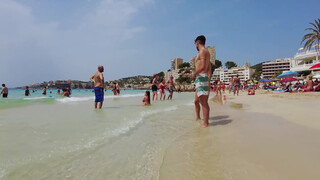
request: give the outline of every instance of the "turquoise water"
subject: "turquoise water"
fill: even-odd
[[[0,109],[0,179],[73,179],[77,180],[102,179],[157,179],[166,150],[174,140],[192,129],[199,128],[199,124],[193,121],[193,101],[194,93],[174,94],[173,101],[163,101],[151,102],[151,106],[141,106],[145,90],[128,90],[122,91],[120,96],[113,96],[110,91],[106,93],[102,110],[94,110],[94,92],[82,90],[73,90],[72,97],[56,97],[42,96],[38,89],[38,93],[26,98],[23,90],[10,90],[8,99],[2,99],[2,109]]]
[[[30,96],[25,96],[25,90],[23,89],[9,89],[8,98],[0,98],[0,109],[10,108],[17,107],[25,106],[30,104],[41,103],[53,103],[57,101],[81,101],[90,100],[94,99],[94,93],[92,89],[73,89],[72,92],[71,97],[67,99],[58,94],[56,89],[47,89],[47,95],[42,95],[42,89],[30,89]],[[126,96],[139,95],[143,95],[145,91],[146,90],[122,90],[120,95],[121,97]],[[105,92],[105,98],[110,98],[114,96],[112,91],[109,90]]]

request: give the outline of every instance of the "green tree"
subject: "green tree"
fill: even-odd
[[[262,63],[258,64],[254,66],[250,67],[256,71],[253,73],[252,77],[256,79],[260,79],[261,78],[262,70]]]
[[[163,72],[159,72],[158,74],[159,80],[163,79],[165,75],[165,73]]]
[[[236,67],[237,65],[235,62],[231,61],[227,61],[225,64],[226,68],[229,69],[233,67]]]
[[[220,68],[222,66],[222,62],[219,60],[215,60],[215,64],[211,63],[211,73],[213,73],[215,69]]]
[[[317,54],[317,61],[319,58],[319,52],[320,34],[320,20],[318,17],[318,20],[315,20],[315,23],[308,23],[313,26],[312,27],[305,29],[311,32],[303,36],[301,43],[301,44],[304,43],[304,49],[309,50],[312,48],[313,44],[316,44],[315,47]]]
[[[179,69],[185,68],[189,68],[190,67],[190,63],[186,62],[183,63],[178,66]]]

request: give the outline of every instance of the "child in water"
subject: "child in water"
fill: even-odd
[[[142,101],[144,106],[146,106],[151,105],[150,100],[150,91],[146,91],[145,94],[143,101]]]

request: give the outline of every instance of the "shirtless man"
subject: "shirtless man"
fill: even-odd
[[[99,104],[99,109],[101,109],[103,104],[104,98],[104,78],[103,76],[104,68],[101,64],[99,67],[98,65],[98,71],[89,79],[94,82],[95,101],[94,106],[96,110],[97,108],[98,102]]]
[[[171,74],[169,81],[168,79],[167,83],[169,86],[169,90],[168,88],[170,95],[169,93],[168,99],[169,101],[169,99],[172,100],[173,94],[175,88],[173,80],[173,76]]]
[[[208,102],[210,88],[209,90],[209,84],[211,77],[211,70],[210,55],[207,49],[205,49],[205,44],[206,38],[202,35],[200,36],[199,36],[195,39],[195,43],[196,47],[199,52],[195,60],[196,70],[192,76],[192,77],[195,81],[196,89],[195,98],[195,102],[196,120],[200,120],[200,103],[203,110],[203,117],[204,121],[201,127],[206,128],[204,127],[208,127],[209,124],[208,119],[209,121],[209,116],[210,108]]]
[[[8,88],[4,85],[6,84],[2,84],[2,89],[0,95],[1,93],[3,98],[7,98],[8,96]]]
[[[43,88],[43,93],[41,94],[46,95],[46,87]]]
[[[241,86],[240,81],[239,75],[236,75],[236,78],[234,80],[234,96],[237,92],[237,96],[238,94],[239,96],[240,84]]]
[[[314,82],[312,80],[312,76],[308,76],[308,80],[306,82],[304,91],[313,91]]]
[[[232,75],[229,81],[229,94],[230,94],[233,88],[233,85],[234,81],[233,83],[234,80]]]
[[[29,96],[30,94],[28,85],[27,87],[26,85],[25,96]]]

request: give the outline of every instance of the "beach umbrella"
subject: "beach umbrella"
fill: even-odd
[[[320,71],[320,63],[319,63],[317,64],[316,64],[312,66],[308,69],[313,70],[319,69]]]
[[[270,82],[270,80],[266,79],[261,79],[258,81],[263,82]]]
[[[284,78],[296,76],[299,74],[297,72],[293,72],[289,71],[289,72],[282,73],[281,75],[277,76],[277,78]]]
[[[286,82],[297,81],[298,79],[291,77],[287,77],[289,78],[285,78],[280,81],[281,82]]]

